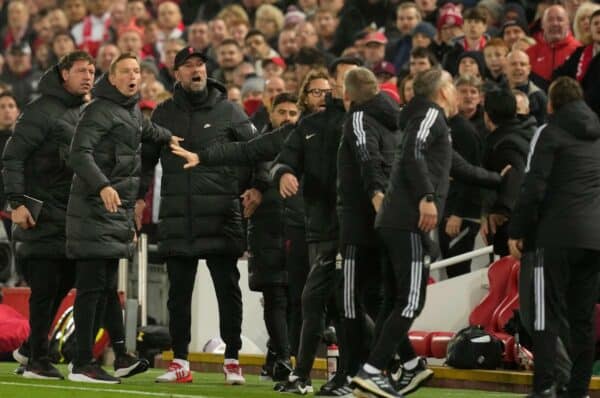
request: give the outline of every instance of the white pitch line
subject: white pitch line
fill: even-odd
[[[198,395],[188,395],[169,393],[148,392],[136,390],[117,389],[95,388],[64,386],[28,383],[6,382],[0,382],[0,385],[15,386],[33,388],[43,388],[63,390],[88,391],[93,392],[100,392],[137,395],[162,397],[177,398],[209,398],[209,397]]]

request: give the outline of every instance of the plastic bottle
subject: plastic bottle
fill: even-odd
[[[339,347],[335,344],[331,344],[327,346],[327,377],[330,381],[335,375],[337,371],[339,358]]]

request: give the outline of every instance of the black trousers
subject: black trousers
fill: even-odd
[[[263,289],[264,309],[263,313],[265,324],[269,337],[269,349],[275,352],[278,359],[285,360],[289,360],[290,356],[290,347],[288,337],[287,310],[288,305],[288,294],[287,287],[283,286],[268,286]]]
[[[285,233],[285,242],[286,266],[288,274],[288,330],[291,355],[297,355],[300,342],[300,336],[302,325],[302,293],[309,273],[310,267],[308,255],[308,247],[305,237],[305,230],[302,228],[297,228],[287,227]]]
[[[555,383],[555,365],[557,338],[562,335],[572,361],[571,376],[568,387],[569,397],[582,397],[587,396],[593,366],[595,347],[595,306],[598,295],[600,271],[600,251],[572,248],[545,247],[536,249],[533,281],[535,310],[533,329],[533,337],[535,362],[534,381],[534,390],[538,392],[545,390]],[[563,330],[566,324],[569,330]]]
[[[475,241],[479,230],[479,224],[467,220],[463,220],[461,228],[461,234],[466,233],[463,237],[450,247],[451,242],[455,239],[447,235],[445,231],[447,220],[439,226],[439,233],[440,247],[443,258],[450,258],[473,250]],[[470,272],[471,260],[467,260],[446,268],[448,278],[459,276]],[[464,232],[468,227],[468,232]]]
[[[373,329],[372,322],[367,306],[368,302],[378,302],[370,296],[380,296],[381,276],[381,247],[372,247],[360,245],[347,245],[342,249],[343,255],[343,275],[344,279],[342,300],[344,313],[341,344],[347,363],[343,365],[347,373],[352,376],[358,372],[360,365],[366,361],[369,354],[369,350],[373,337]],[[378,314],[378,310],[371,309],[372,313]]]
[[[378,230],[384,246],[383,254],[384,260],[382,275],[384,282],[385,305],[378,320],[376,341],[367,362],[376,368],[384,369],[397,351],[404,363],[416,357],[408,338],[408,332],[414,320],[421,312],[425,303],[426,288],[429,275],[429,266],[428,257],[424,250],[420,234],[408,231],[383,228]]]
[[[63,299],[72,288],[75,282],[75,262],[65,258],[63,259],[31,259],[24,262],[25,278],[31,290],[29,302],[29,309],[30,313],[29,320],[31,332],[28,340],[29,356],[35,360],[47,357],[49,348],[48,339],[49,330],[56,313]]]
[[[76,339],[76,351],[74,361],[75,366],[84,365],[92,361],[92,353],[96,332],[105,318],[107,302],[111,302],[110,315],[111,319],[109,333],[114,333],[110,338],[114,341],[123,339],[116,334],[124,335],[124,328],[121,314],[117,312],[116,299],[118,304],[117,290],[118,270],[118,259],[91,259],[89,260],[77,260],[76,267],[76,281],[75,285],[77,292],[74,307],[75,333]]]
[[[326,308],[331,296],[335,297],[336,284],[339,282],[341,274],[336,268],[336,259],[338,251],[338,241],[325,241],[309,243],[309,255],[311,267],[302,295],[302,305],[303,319],[300,342],[295,372],[300,378],[308,378],[315,358],[317,349],[322,336],[322,332],[325,328]]]
[[[237,258],[230,256],[215,255],[206,257],[207,265],[214,285],[218,304],[220,336],[226,344],[225,358],[232,359],[237,359],[241,344],[242,304],[241,291],[239,285],[240,274],[237,267]],[[167,268],[170,285],[167,304],[169,312],[170,322],[169,327],[173,345],[174,357],[180,359],[187,359],[189,344],[191,340],[191,312],[192,296],[199,259],[195,257],[169,257],[167,261]]]
[[[520,262],[519,283],[519,308],[521,324],[529,336],[533,336],[533,329],[535,313],[534,290],[534,271],[536,259],[536,251],[528,251],[523,254]],[[567,336],[561,335],[557,340],[555,362],[554,370],[557,384],[563,386],[567,386],[570,379],[572,363],[568,353],[567,347],[564,345],[563,341],[571,339]],[[568,325],[566,325],[566,317],[560,320],[564,324],[559,327],[564,332],[568,332]]]

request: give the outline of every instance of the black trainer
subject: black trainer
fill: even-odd
[[[541,392],[535,392],[531,394],[527,395],[527,398],[557,398],[558,396],[555,388],[554,386]]]
[[[273,381],[273,368],[275,364],[276,358],[276,353],[268,348],[266,357],[259,376],[259,381]]]
[[[292,372],[289,376],[287,381],[278,383],[275,385],[274,390],[279,392],[286,393],[291,393],[299,395],[306,395],[309,393],[313,393],[314,391],[311,380],[309,379],[303,379],[296,375]]]
[[[98,363],[94,362],[82,366],[78,366],[74,365],[71,371],[68,376],[68,380],[76,382],[98,383],[111,384],[120,384],[120,379],[112,376],[105,371]]]
[[[29,362],[25,368],[23,373],[23,377],[33,379],[56,380],[63,380],[64,377],[57,368],[55,368],[47,358],[36,360],[29,360]]]
[[[353,398],[354,396],[353,392],[353,388],[350,387],[350,383],[346,380],[343,384],[335,386],[331,386],[330,388],[324,389],[323,387],[314,395],[319,396],[335,397],[346,398]]]
[[[14,371],[15,374],[21,376],[24,374],[26,366],[19,364],[19,365]]]
[[[375,374],[368,373],[362,368],[352,380],[350,386],[355,387],[354,394],[358,397],[368,397],[372,394],[378,397],[387,398],[403,398],[403,395],[397,392],[392,386],[387,376],[381,373]]]
[[[127,354],[121,355],[116,358],[114,362],[114,367],[115,371],[114,376],[117,377],[122,377],[126,378],[147,371],[150,365],[146,359],[142,358],[143,359],[138,358],[132,354],[128,353]]]
[[[392,380],[393,386],[400,394],[407,395],[414,392],[433,376],[433,371],[427,367],[427,361],[423,358],[419,358],[418,365],[413,369],[409,370],[402,367],[394,374],[392,374]]]
[[[342,372],[338,372],[331,379],[321,386],[320,390],[314,395],[319,396],[345,396],[339,394],[345,390],[344,386],[349,389],[351,394],[352,390],[349,387],[349,383],[347,378]]]
[[[286,381],[291,373],[293,369],[290,360],[277,360],[274,364],[272,372],[272,380],[276,382],[282,381]]]

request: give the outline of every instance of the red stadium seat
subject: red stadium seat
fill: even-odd
[[[431,332],[431,340],[430,347],[431,357],[436,358],[445,358],[447,353],[447,348],[448,344],[451,339],[456,333],[450,332]]]
[[[431,356],[430,346],[431,342],[431,332],[421,331],[409,331],[409,339],[412,345],[415,352],[418,356],[429,357]]]
[[[519,279],[520,263],[515,263],[512,270],[507,288],[505,299],[499,304],[498,308],[495,312],[493,318],[493,324],[494,330],[500,331],[504,331],[505,326],[514,315],[514,310],[519,308]]]

